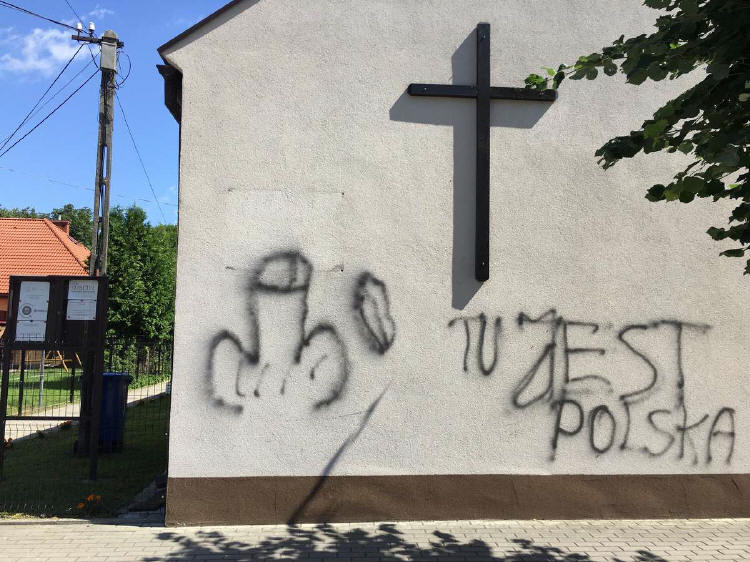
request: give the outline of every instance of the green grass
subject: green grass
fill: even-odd
[[[73,376],[62,369],[45,369],[44,378],[44,385],[42,393],[42,408],[70,403],[70,388]],[[40,373],[38,369],[26,369],[24,375],[24,379],[21,409],[21,414],[29,414],[39,410],[39,397]],[[9,382],[7,415],[19,415],[20,371],[14,371],[10,373]],[[80,401],[80,381],[81,369],[76,371],[76,380],[74,386],[73,403]]]
[[[133,377],[128,387],[130,389],[136,389],[160,383],[170,379],[170,373],[162,373],[160,374],[140,374],[137,378]]]
[[[44,382],[42,394],[41,410],[50,407],[80,402],[80,377],[82,373],[81,369],[76,369],[76,380],[74,384],[73,401],[70,401],[70,389],[72,381],[72,375],[61,368],[46,368],[44,375]],[[40,373],[38,369],[25,369],[21,411],[22,416],[40,412],[39,401]],[[7,415],[19,415],[19,396],[20,374],[18,370],[10,372],[7,410]],[[169,380],[170,373],[152,374],[144,374],[132,378],[129,388],[134,389],[141,388]]]
[[[166,470],[169,397],[162,397],[128,408],[123,451],[115,453],[102,453],[99,457],[99,478],[95,481],[88,481],[89,459],[73,456],[73,443],[77,437],[78,427],[46,434],[44,438],[29,439],[14,443],[12,448],[6,450],[4,478],[0,483],[0,518],[39,516],[80,517],[108,517],[114,515],[151,481]],[[85,498],[91,494],[101,496],[101,503],[93,509],[76,507],[81,502],[88,505]]]

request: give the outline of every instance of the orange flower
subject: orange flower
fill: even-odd
[[[86,497],[86,501],[90,501],[89,502],[94,500],[94,496],[95,495],[91,494],[90,495]]]
[[[83,509],[85,506],[86,505],[82,502],[80,502],[77,504],[77,508],[79,509]]]

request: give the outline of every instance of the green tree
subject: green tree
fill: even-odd
[[[174,297],[176,254],[176,227],[172,225],[151,226],[146,220],[145,210],[134,205],[126,209],[116,207],[110,211],[110,232],[108,270],[110,289],[108,322],[110,335],[127,338],[143,337],[149,340],[163,340],[171,337],[174,323]]]
[[[608,77],[620,72],[626,75],[628,83],[638,85],[648,80],[658,81],[675,78],[696,71],[705,70],[705,77],[660,108],[635,131],[611,139],[595,152],[605,170],[624,158],[631,158],[640,152],[679,151],[692,157],[692,162],[666,185],[656,184],[648,189],[646,196],[650,201],[680,201],[688,204],[696,198],[728,199],[736,202],[726,227],[711,227],[707,233],[717,240],[731,239],[739,245],[720,254],[730,257],[744,257],[750,250],[750,63],[750,2],[746,0],[645,0],[645,5],[660,11],[655,32],[626,39],[622,36],[600,51],[581,57],[572,65],[561,64],[557,69],[545,68],[546,75],[532,74],[525,79],[527,87],[539,89],[557,88],[564,79],[596,79],[602,71]],[[745,274],[750,273],[750,259],[746,261]]]
[[[87,247],[90,247],[93,223],[92,222],[92,209],[88,207],[75,208],[72,204],[68,203],[61,207],[53,209],[49,214],[49,218],[57,220],[58,219],[70,221],[70,235]]]
[[[46,216],[42,213],[38,213],[33,207],[17,208],[5,208],[0,205],[0,218],[42,218]]]
[[[148,250],[148,258],[145,269],[146,276],[150,281],[148,295],[152,339],[158,340],[171,339],[174,325],[175,283],[176,277],[177,239],[177,225],[159,225],[151,228],[149,233]]]

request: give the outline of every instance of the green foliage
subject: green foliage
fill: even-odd
[[[92,210],[87,207],[75,208],[72,204],[68,203],[62,207],[53,209],[49,215],[53,219],[67,220],[70,224],[70,235],[75,239],[89,248],[92,235]]]
[[[110,334],[126,338],[142,337],[150,341],[166,340],[171,337],[174,320],[174,300],[177,234],[175,225],[160,225],[152,228],[146,221],[146,213],[135,205],[126,209],[116,207],[110,211],[110,232],[108,270],[110,289],[108,324]]]
[[[737,202],[726,227],[711,227],[707,233],[716,240],[731,239],[740,246],[723,252],[724,257],[745,257],[750,251],[750,95],[750,7],[747,0],[645,0],[645,5],[660,11],[655,32],[626,39],[622,36],[599,52],[580,57],[573,66],[560,65],[554,75],[545,67],[545,75],[533,74],[525,79],[527,87],[536,89],[557,88],[565,78],[594,80],[600,75],[599,70],[609,76],[621,71],[629,83],[637,85],[649,80],[673,79],[701,68],[707,73],[701,81],[661,107],[635,131],[611,139],[595,152],[605,170],[624,158],[631,158],[640,152],[677,151],[691,155],[694,160],[667,185],[656,184],[649,189],[646,196],[650,201],[678,201],[689,203],[696,198],[729,199]],[[745,274],[750,273],[750,259],[746,261]]]
[[[0,218],[43,218],[47,216],[43,213],[38,213],[33,207],[17,208],[5,208],[0,205]]]

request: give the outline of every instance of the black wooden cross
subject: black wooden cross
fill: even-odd
[[[490,99],[526,100],[552,102],[556,99],[556,90],[541,91],[524,88],[490,86],[490,25],[486,23],[478,23],[476,30],[477,56],[476,85],[409,84],[408,95],[417,96],[471,98],[476,98],[476,201],[475,236],[475,276],[478,281],[486,281],[489,277],[489,240],[490,166],[489,162],[490,150]]]

